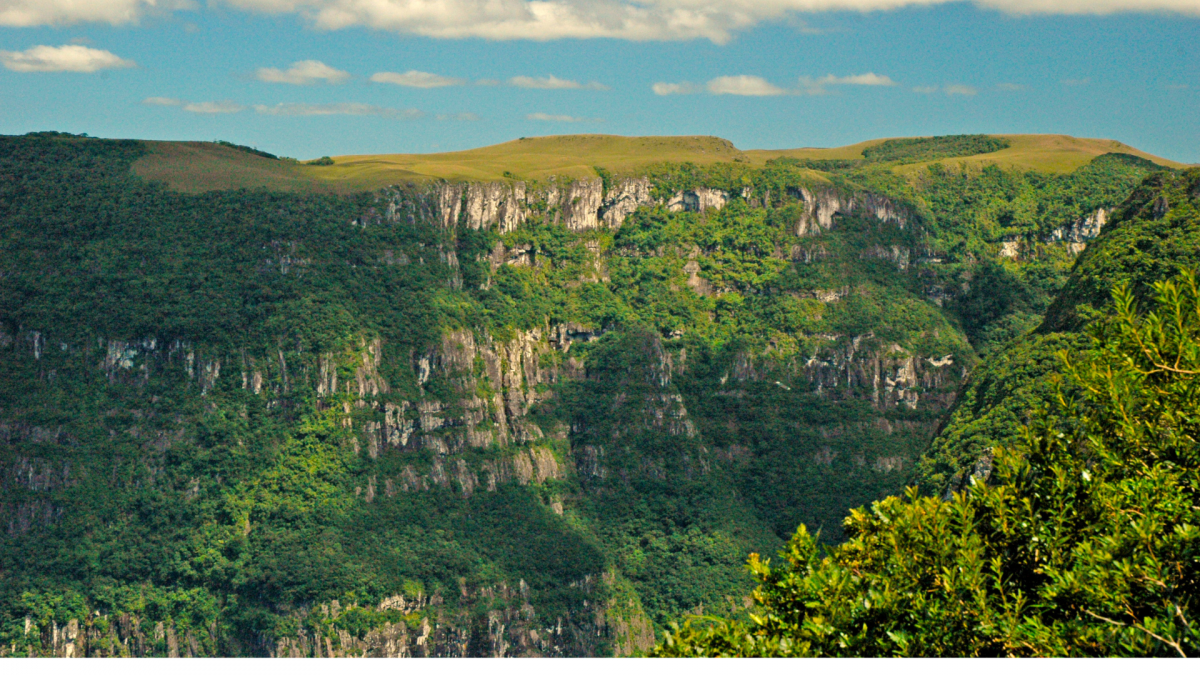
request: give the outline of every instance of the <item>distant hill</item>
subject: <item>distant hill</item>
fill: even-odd
[[[316,166],[269,158],[222,144],[195,142],[146,142],[151,152],[134,164],[134,171],[144,178],[164,181],[174,189],[187,192],[243,188],[261,188],[347,193],[432,180],[469,181],[537,180],[555,176],[570,178],[595,177],[595,166],[617,174],[630,174],[662,162],[689,162],[699,165],[733,162],[759,166],[783,157],[818,164],[823,161],[863,162],[871,148],[906,139],[879,139],[837,148],[812,148],[742,151],[726,140],[710,136],[630,137],[603,135],[568,135],[520,139],[488,147],[448,153],[355,155],[334,157],[332,165]],[[1113,140],[1075,138],[1061,135],[1005,135],[985,137],[1005,142],[1008,147],[988,153],[912,162],[896,161],[893,170],[906,175],[936,161],[979,166],[993,164],[1008,169],[1061,173],[1075,170],[1101,154],[1118,153],[1133,155],[1166,167],[1179,168],[1187,165],[1158,157]]]

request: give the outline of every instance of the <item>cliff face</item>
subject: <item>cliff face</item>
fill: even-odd
[[[867,214],[884,223],[894,223],[902,228],[907,225],[911,217],[907,210],[886,197],[868,192],[863,192],[847,195],[833,188],[802,187],[798,188],[804,204],[803,211],[796,225],[796,233],[801,236],[809,235],[827,231],[833,227],[835,215]]]
[[[459,225],[472,229],[495,229],[501,233],[511,232],[532,215],[548,216],[553,222],[573,231],[586,231],[603,227],[618,229],[626,217],[640,206],[654,203],[650,195],[650,182],[644,178],[621,179],[606,195],[600,179],[565,182],[552,181],[530,190],[524,182],[496,183],[444,184],[436,187],[436,203],[443,229],[452,230]]]

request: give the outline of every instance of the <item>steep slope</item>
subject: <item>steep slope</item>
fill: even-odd
[[[1110,155],[1062,177],[934,168],[914,182],[882,166],[821,173],[789,161],[649,165],[641,176],[458,183],[423,181],[350,195],[257,190],[176,191],[138,177],[152,145],[42,135],[0,139],[3,275],[0,279],[0,583],[0,651],[61,654],[624,655],[650,646],[655,625],[686,611],[735,612],[749,585],[740,569],[749,551],[770,552],[802,522],[836,542],[846,509],[899,491],[977,358],[975,344],[995,344],[1042,312],[1072,256],[1097,229],[1097,222],[1149,169],[1141,162]],[[1014,284],[980,319],[980,275]]]
[[[1138,298],[1147,299],[1152,284],[1200,266],[1200,170],[1193,169],[1179,174],[1160,173],[1147,178],[1112,215],[1102,234],[1079,256],[1069,279],[1036,331],[1016,341],[971,374],[959,403],[918,469],[917,480],[925,491],[959,490],[971,476],[986,477],[990,471],[992,448],[1013,443],[1023,422],[1053,395],[1062,363],[1057,353],[1081,345],[1083,324],[1108,303],[1113,287],[1127,283]]]

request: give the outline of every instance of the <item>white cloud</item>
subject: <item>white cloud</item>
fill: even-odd
[[[880,86],[897,86],[895,82],[888,76],[878,75],[872,72],[868,72],[859,75],[837,76],[831,74],[815,79],[804,75],[798,79],[800,92],[810,95],[824,95],[830,92],[825,88],[829,85]]]
[[[314,104],[282,103],[274,106],[258,105],[254,106],[255,113],[278,116],[327,116],[332,115],[375,116],[410,119],[422,116],[424,112],[414,109],[408,109],[402,110],[358,103]]]
[[[813,78],[805,76],[798,78],[799,88],[792,91],[776,86],[760,77],[747,75],[718,77],[701,86],[686,81],[677,83],[662,82],[654,83],[651,88],[654,93],[661,96],[694,94],[704,91],[713,94],[723,94],[753,96],[768,96],[799,93],[811,95],[829,94],[826,85],[891,86],[898,84],[889,77],[869,72],[860,75],[836,76],[831,74],[820,78]]]
[[[584,84],[571,80],[566,80],[550,75],[546,77],[517,76],[509,79],[508,83],[519,88],[538,89],[578,89],[606,90],[610,88],[595,81]]]
[[[361,27],[440,38],[520,39],[542,41],[570,38],[612,38],[638,41],[707,39],[719,44],[729,41],[734,34],[766,22],[802,22],[803,15],[829,11],[870,12],[947,4],[969,4],[967,0],[208,0],[212,3],[265,14],[296,14],[317,28],[328,30]],[[0,0],[0,26],[58,25],[85,22],[131,24],[150,14],[198,7],[198,0]],[[1200,17],[1200,4],[1194,0],[968,0],[977,7],[1017,15],[1104,15],[1118,13],[1173,13]]]
[[[917,86],[912,89],[915,93],[926,94],[930,94],[938,92],[941,88],[937,86]]]
[[[145,15],[171,10],[194,8],[196,4],[190,0],[0,0],[0,26],[25,27],[44,25],[60,25],[80,23],[105,23],[113,25],[136,23]]]
[[[660,96],[693,94],[702,91],[702,88],[691,82],[670,83],[662,82],[652,84],[652,90],[655,94]]]
[[[137,65],[132,61],[123,59],[108,51],[95,49],[80,45],[66,45],[55,47],[40,45],[20,52],[0,51],[0,61],[7,70],[21,72],[82,72],[87,73],[116,68],[129,68]]]
[[[169,107],[180,107],[186,111],[198,114],[228,114],[240,112],[245,110],[245,106],[229,100],[210,102],[191,102],[179,99],[166,97],[150,97],[143,100],[142,104]]]
[[[526,115],[526,120],[573,123],[590,122],[595,123],[604,121],[601,119],[594,119],[575,117],[567,115],[557,115],[538,112]]]
[[[239,104],[228,100],[223,101],[207,102],[185,103],[182,107],[184,111],[200,114],[228,114],[240,112],[244,110],[245,106]]]
[[[339,84],[351,78],[350,73],[333,68],[317,60],[296,61],[286,70],[275,68],[259,68],[256,72],[257,79],[263,82],[299,85],[310,85],[322,80],[332,84]]]
[[[822,78],[819,82],[823,84],[842,85],[875,86],[895,86],[896,84],[890,77],[882,75],[878,75],[872,72],[868,72],[863,74],[840,77],[832,75],[828,75]]]
[[[476,114],[468,112],[452,114],[437,114],[436,119],[440,121],[478,121],[480,118]]]
[[[435,88],[460,85],[465,84],[464,80],[413,70],[404,73],[384,72],[378,72],[369,77],[372,82],[393,84],[401,86],[419,88]]]
[[[1026,89],[1025,85],[1014,83],[999,83],[996,88],[1001,91],[1006,91],[1010,92],[1021,91]]]
[[[786,94],[785,90],[757,76],[739,75],[718,77],[711,80],[706,84],[706,88],[709,93],[720,95],[758,96],[772,96]]]

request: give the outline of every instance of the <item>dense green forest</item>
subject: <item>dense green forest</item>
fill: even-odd
[[[131,174],[130,165],[148,150],[140,143],[43,134],[0,140],[0,654],[111,655],[417,654],[422,655],[625,655],[647,652],[671,622],[688,613],[739,615],[755,581],[742,568],[751,552],[769,557],[801,524],[831,545],[859,534],[841,523],[849,510],[901,492],[915,478],[942,491],[982,456],[963,416],[985,410],[978,377],[1040,324],[1081,326],[1114,279],[1130,279],[1139,298],[1169,267],[1146,232],[1145,259],[1118,261],[1090,248],[1076,265],[1069,235],[1101,208],[1129,221],[1131,204],[1167,185],[1144,159],[1107,154],[1069,175],[967,169],[947,160],[909,178],[890,171],[888,162],[940,159],[1001,149],[985,136],[886,144],[868,161],[822,168],[779,159],[765,166],[662,164],[645,171],[651,194],[616,227],[566,228],[577,202],[536,201],[513,227],[471,224],[471,193],[428,183],[346,197],[243,190],[180,194]],[[673,196],[723,190],[717,207],[671,207]],[[604,197],[616,193],[630,177],[602,174]],[[949,413],[952,421],[928,458],[921,457]],[[528,194],[554,195],[558,185],[529,183]]]

